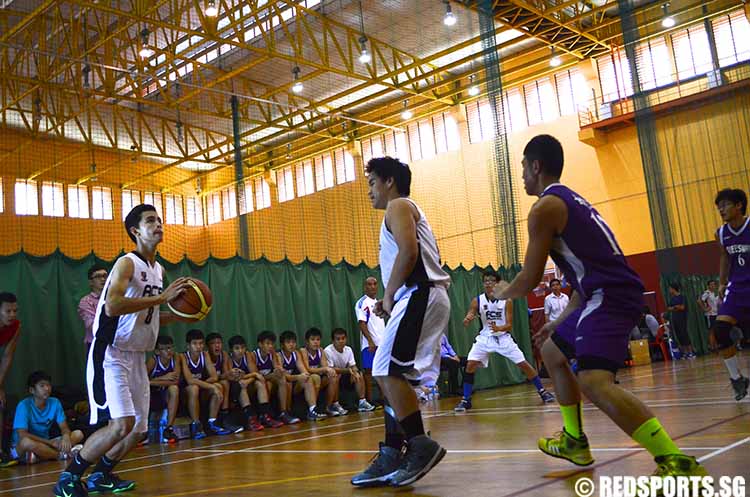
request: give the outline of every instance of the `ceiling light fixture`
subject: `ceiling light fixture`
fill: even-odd
[[[208,17],[216,17],[218,14],[218,8],[217,8],[215,0],[208,0],[207,5],[204,11],[204,14]]]
[[[445,26],[453,26],[457,23],[457,19],[453,13],[449,0],[443,0],[446,5],[446,12],[444,17],[443,22]]]
[[[479,95],[480,91],[480,89],[478,85],[474,84],[475,76],[470,74],[469,79],[469,83],[470,85],[468,89],[468,95],[473,97]]]
[[[662,9],[664,14],[661,24],[664,28],[668,29],[674,27],[676,23],[674,17],[669,14],[668,8],[670,4],[666,3],[662,5]]]
[[[405,120],[411,119],[413,116],[413,112],[409,109],[408,108],[408,100],[404,100],[403,103],[403,107],[404,109],[401,114],[402,119]]]
[[[293,75],[294,79],[294,83],[292,87],[292,91],[297,94],[302,92],[304,89],[304,85],[299,79],[300,68],[298,66],[294,66],[292,70]]]
[[[561,66],[562,62],[561,58],[557,55],[556,55],[554,46],[552,46],[551,49],[551,53],[552,55],[550,59],[549,63],[551,67],[556,67]]]
[[[368,64],[371,62],[372,58],[367,48],[367,44],[368,38],[363,34],[359,39],[360,44],[361,48],[359,58],[360,63],[364,64]]]
[[[141,39],[141,47],[139,51],[139,56],[145,59],[150,57],[155,53],[149,46],[149,39],[150,31],[144,27],[140,33]]]

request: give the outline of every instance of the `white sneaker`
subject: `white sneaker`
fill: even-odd
[[[329,416],[334,417],[341,415],[341,414],[338,410],[334,405],[330,405],[327,409],[326,411]]]
[[[340,404],[341,403],[336,402],[336,403],[332,405],[338,412],[340,415],[344,415],[348,414],[348,410],[344,409]]]
[[[374,410],[375,410],[375,406],[371,405],[366,399],[362,399],[359,401],[358,410],[360,412],[370,412]]]

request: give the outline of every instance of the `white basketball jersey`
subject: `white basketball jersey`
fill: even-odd
[[[491,326],[491,322],[498,326],[504,326],[506,323],[506,300],[489,300],[484,292],[477,297],[479,315],[482,325],[480,335],[487,336],[493,336],[505,334],[507,332],[494,332]]]
[[[407,199],[416,207],[419,214],[419,218],[416,223],[418,250],[417,260],[412,272],[406,279],[404,286],[409,287],[422,283],[430,282],[447,287],[450,283],[450,277],[442,268],[439,250],[432,230],[426,219],[423,211],[411,199]],[[398,246],[392,234],[386,225],[384,217],[381,227],[379,261],[383,286],[387,287],[398,251]]]
[[[134,313],[111,317],[107,315],[104,307],[108,290],[111,283],[111,272],[103,289],[97,308],[93,329],[93,334],[97,340],[103,340],[119,349],[129,351],[154,351],[159,330],[159,305]],[[163,267],[157,262],[152,266],[136,252],[131,252],[123,256],[130,259],[134,265],[133,275],[124,294],[125,298],[140,298],[158,295],[162,293]]]

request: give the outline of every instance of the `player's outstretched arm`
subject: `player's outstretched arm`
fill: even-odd
[[[523,298],[537,286],[542,277],[553,241],[556,235],[564,230],[567,220],[567,208],[563,200],[558,197],[550,195],[543,197],[536,202],[529,213],[528,223],[529,241],[522,269],[516,276],[510,284],[503,281],[497,283],[494,294],[495,298],[502,299]]]

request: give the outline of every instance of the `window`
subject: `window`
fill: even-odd
[[[254,184],[255,189],[256,207],[258,210],[270,207],[271,203],[270,196],[270,188],[265,178],[260,177],[255,179]]]
[[[122,215],[123,221],[129,212],[136,206],[140,204],[140,194],[138,191],[130,190],[122,190]]]
[[[550,78],[544,78],[535,81],[524,86],[524,92],[529,125],[533,125],[554,120],[558,117],[558,105],[556,101],[555,94]]]
[[[180,225],[184,224],[182,196],[173,194],[164,194],[164,200],[166,205],[165,216],[165,224],[176,224]]]
[[[65,215],[64,206],[64,201],[63,184],[56,182],[48,182],[46,181],[42,183],[42,214],[45,216],[58,217],[62,217]]]
[[[87,186],[83,185],[68,185],[68,215],[72,218],[89,218],[89,207]]]
[[[39,215],[38,204],[38,195],[36,182],[32,180],[17,179],[15,186],[15,211],[17,215]]]
[[[436,154],[436,146],[433,128],[432,119],[428,118],[418,121],[419,140],[421,151],[421,155],[423,159],[428,159],[434,157]]]
[[[276,171],[275,170],[279,202],[285,202],[294,198],[292,166],[289,166]]]
[[[307,160],[296,166],[297,195],[301,197],[315,192],[314,176],[313,171],[313,160]]]
[[[92,219],[113,220],[112,197],[111,188],[105,187],[92,187]]]
[[[334,159],[336,171],[337,184],[341,184],[343,183],[355,181],[354,164],[354,159],[348,151],[342,148],[338,148],[334,153]]]
[[[597,61],[602,98],[602,102],[611,102],[617,100],[623,99],[633,94],[631,74],[630,67],[624,50],[620,49],[611,54],[600,57]]]
[[[201,199],[198,197],[186,197],[186,203],[187,225],[190,226],[203,226],[204,222],[203,215],[203,209]]]
[[[713,67],[711,53],[709,46],[707,34],[703,25],[699,25],[686,29],[672,35],[672,43],[674,56],[679,80],[687,79],[691,77],[709,72]]]
[[[402,162],[406,162],[410,161],[407,143],[407,134],[401,131],[389,130],[384,133],[383,135],[385,146],[385,155],[400,159]],[[366,166],[366,161],[364,161]]]
[[[667,85],[673,82],[672,70],[668,47],[664,38],[654,38],[638,45],[635,51],[636,59],[638,70],[638,76],[642,91],[650,90],[662,86]]]
[[[557,97],[560,115],[563,116],[577,114],[580,107],[587,107],[589,97],[585,77],[576,68],[559,73],[555,75],[555,82],[557,90]]]
[[[237,208],[236,189],[234,185],[226,188],[221,191],[222,202],[224,217],[224,219],[229,219],[233,218],[237,216]]]
[[[414,161],[421,160],[422,158],[421,148],[419,136],[419,126],[417,122],[413,122],[407,125],[407,135],[409,146],[410,155],[413,162]]]
[[[369,158],[376,158],[385,156],[384,149],[382,139],[382,135],[378,135],[370,139],[371,143],[371,153]]]
[[[318,191],[332,187],[334,182],[333,163],[330,154],[325,154],[315,159],[316,186]]]
[[[162,195],[159,193],[149,192],[145,192],[143,198],[143,204],[149,204],[154,206],[159,216],[163,216],[164,214],[162,202]]]
[[[253,194],[251,181],[247,180],[243,183],[242,189],[243,195],[241,195],[239,203],[240,205],[240,214],[242,215],[247,214],[253,211]]]
[[[445,113],[447,114],[443,114],[445,126],[445,131],[448,151],[455,151],[460,149],[460,135],[457,123],[452,115]]]
[[[718,57],[720,66],[724,67],[732,64],[750,59],[750,46],[747,41],[750,41],[750,24],[743,10],[739,10],[727,15],[714,19],[712,22]]]
[[[221,215],[221,195],[219,192],[215,192],[208,195],[206,199],[207,215],[207,221],[209,225],[217,223],[222,220]]]
[[[511,131],[519,131],[528,127],[527,119],[524,102],[524,98],[520,88],[514,88],[506,92],[505,97],[505,107],[506,119],[510,126],[509,127]]]

